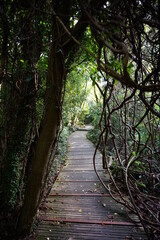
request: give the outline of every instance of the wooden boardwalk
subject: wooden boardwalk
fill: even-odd
[[[47,199],[47,205],[46,209],[40,212],[40,217],[42,220],[38,227],[36,240],[95,240],[93,239],[100,240],[143,240],[147,239],[144,234],[141,228],[135,227],[127,215],[124,206],[116,203],[109,195],[98,180],[93,168],[92,157],[93,159],[94,148],[91,142],[86,139],[86,131],[76,131],[70,136],[69,141],[70,144],[67,163],[66,164],[60,173]],[[97,154],[96,165],[100,175],[105,181],[109,181],[107,175],[102,168],[102,158],[100,153]]]

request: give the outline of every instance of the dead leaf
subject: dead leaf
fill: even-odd
[[[93,192],[94,191],[90,189],[90,190],[87,191],[93,193]]]
[[[125,240],[134,240],[136,239],[131,236],[127,236],[126,235]]]
[[[115,217],[112,215],[108,215],[109,220],[110,219],[113,219]]]

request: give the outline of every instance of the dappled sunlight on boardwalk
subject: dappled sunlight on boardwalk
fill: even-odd
[[[95,239],[100,240],[110,240],[114,239],[121,240],[127,240],[131,239],[138,240],[146,239],[141,228],[136,227],[131,221],[126,212],[124,207],[113,200],[98,180],[93,168],[92,157],[93,159],[94,148],[91,142],[86,139],[86,131],[77,131],[70,136],[69,141],[70,144],[67,163],[66,164],[59,175],[47,199],[46,209],[40,212],[40,215],[42,220],[37,231],[38,235],[36,240],[56,240],[60,239],[71,240],[86,239],[91,240]],[[105,182],[109,181],[108,177],[102,166],[102,158],[99,152],[96,158],[97,168],[100,175]]]

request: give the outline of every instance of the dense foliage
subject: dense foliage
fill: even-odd
[[[7,229],[7,223],[12,221],[13,231],[17,238],[31,231],[37,210],[42,199],[47,180],[51,173],[57,147],[58,140],[62,144],[59,151],[66,139],[68,128],[91,120],[96,129],[91,132],[91,137],[103,153],[103,165],[107,170],[112,182],[112,188],[102,183],[114,198],[113,192],[119,196],[116,200],[122,203],[137,214],[147,234],[149,239],[158,239],[160,232],[159,196],[160,144],[160,83],[159,79],[160,59],[160,31],[159,6],[157,0],[125,1],[121,0],[107,1],[71,1],[58,0],[48,1],[44,0],[36,1],[19,1],[5,0],[0,2],[0,123],[0,192],[1,226]],[[123,199],[123,191],[119,179],[123,182],[128,198]],[[61,138],[59,134],[64,126]],[[92,91],[90,82],[92,80]]]

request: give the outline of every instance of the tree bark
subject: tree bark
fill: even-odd
[[[47,86],[46,97],[45,101],[46,107],[45,113],[43,121],[41,125],[40,135],[32,161],[31,172],[29,178],[25,195],[24,203],[20,217],[19,221],[19,225],[18,227],[20,232],[26,231],[30,230],[34,220],[34,217],[36,213],[39,202],[41,191],[41,187],[43,186],[46,169],[48,161],[48,158],[52,145],[56,139],[57,134],[57,130],[60,123],[61,109],[61,99],[62,91],[64,76],[64,61],[62,53],[58,51],[58,47],[56,43],[56,46],[52,46],[50,57],[48,73],[47,82]]]

